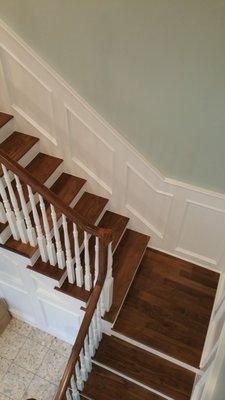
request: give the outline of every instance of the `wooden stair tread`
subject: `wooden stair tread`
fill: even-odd
[[[97,365],[93,364],[92,370],[84,387],[82,394],[93,400],[154,400],[162,400],[161,397],[141,387],[134,383],[129,381],[124,378]]]
[[[26,166],[26,170],[34,176],[40,183],[44,184],[51,175],[63,161],[62,159],[39,152],[34,159],[30,162],[28,166]]]
[[[175,400],[188,400],[190,397],[195,377],[195,373],[192,372],[165,359],[144,350],[118,338],[113,336],[104,335],[102,340],[94,358],[98,362],[127,376],[155,390],[159,391],[165,395],[170,396]]]
[[[66,173],[62,173],[60,176],[52,186],[50,190],[66,203],[68,205],[69,205],[79,192],[86,182],[86,180],[70,174]]]
[[[81,198],[74,207],[74,210],[80,215],[86,218],[89,222],[89,223],[94,224],[100,215],[104,208],[108,202],[108,199],[93,194],[88,192],[85,192],[82,196]]]
[[[8,122],[13,118],[13,116],[5,113],[0,112],[0,128],[1,128]]]
[[[129,229],[127,229],[117,249],[113,258],[113,272],[114,282],[113,299],[113,303],[111,308],[109,312],[105,315],[104,319],[110,322],[114,321],[118,313],[129,288],[132,282],[143,256],[149,241],[149,236],[143,234]]]
[[[15,161],[18,161],[40,140],[36,137],[32,136],[15,131],[7,138],[1,143],[0,144],[0,149],[4,152]]]
[[[198,368],[200,361],[210,318],[215,297],[219,274],[162,252],[148,248],[145,253],[138,272],[113,328],[117,332],[134,340],[168,355],[176,359]]]
[[[49,262],[46,263],[42,261],[40,257],[39,258],[34,265],[35,266],[27,266],[27,268],[41,274],[46,276],[59,282],[64,274],[67,268],[61,269],[56,266],[52,266]]]
[[[118,242],[123,232],[128,221],[128,218],[118,214],[108,211],[106,211],[98,225],[103,228],[109,228],[113,230],[113,235],[114,239],[112,248],[114,248]],[[79,299],[85,302],[89,300],[90,293],[82,288],[78,288],[76,285],[68,283],[68,279],[66,279],[61,288],[55,288],[58,290],[66,294]],[[93,272],[94,262],[95,248],[94,250],[95,242],[95,238],[92,236],[89,241],[89,245],[90,263],[93,277],[94,276]],[[84,253],[81,256],[82,261],[82,265],[84,265]]]

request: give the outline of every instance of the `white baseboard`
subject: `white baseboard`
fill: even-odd
[[[128,142],[99,115],[45,62],[0,20],[0,76],[2,92],[0,99],[0,107],[14,114],[17,128],[40,137],[42,150],[62,157],[67,170],[89,180],[87,186],[88,190],[110,198],[111,210],[127,215],[130,219],[130,227],[151,235],[151,246],[179,257],[220,272],[225,270],[225,195],[189,185],[165,177],[141,156]]]

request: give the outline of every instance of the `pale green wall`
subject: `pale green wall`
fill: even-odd
[[[0,17],[10,26],[46,60],[107,120],[124,135],[154,164],[169,177],[225,192],[225,0],[37,0],[0,0]]]

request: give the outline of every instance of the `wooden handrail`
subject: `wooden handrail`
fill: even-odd
[[[67,388],[69,387],[71,377],[74,371],[74,367],[78,361],[80,352],[83,347],[85,338],[88,332],[89,327],[98,302],[100,297],[107,273],[107,263],[108,247],[105,242],[100,239],[99,255],[100,257],[100,265],[99,272],[96,284],[94,288],[90,297],[88,305],[81,325],[77,337],[73,346],[69,360],[56,394],[54,400],[64,400]]]
[[[17,162],[13,160],[4,152],[0,149],[0,161],[6,168],[10,170],[15,174],[26,184],[30,186],[33,191],[38,193],[42,195],[45,200],[59,210],[71,221],[81,228],[83,230],[89,233],[102,239],[106,243],[110,243],[112,238],[111,237],[111,230],[109,229],[101,228],[89,223],[89,221],[64,203],[62,200],[49,189],[42,184],[35,178],[26,169],[21,166]]]

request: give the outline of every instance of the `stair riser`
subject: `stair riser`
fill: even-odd
[[[11,120],[7,122],[4,126],[0,128],[0,143],[2,143],[5,139],[9,137],[10,135],[14,130],[15,122],[14,123],[14,118],[11,119]]]

